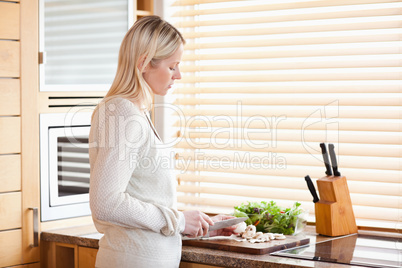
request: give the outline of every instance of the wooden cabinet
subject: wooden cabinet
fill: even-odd
[[[22,239],[21,222],[21,176],[17,169],[21,167],[13,162],[21,157],[20,128],[20,110],[0,108],[0,167],[5,168],[0,170],[0,212],[0,267],[15,265],[21,264]],[[19,50],[19,42],[20,36],[19,26],[19,13],[20,5],[16,3],[0,2],[0,99],[5,99],[10,98],[10,87],[15,87],[14,79],[20,77]],[[4,104],[2,100],[0,104]]]
[[[90,267],[95,267],[96,255],[98,251],[98,249],[93,248],[81,247],[82,246],[78,247],[78,266],[79,268]]]
[[[20,22],[19,15],[20,17],[19,6],[17,5],[4,2],[0,2],[0,36],[5,39],[12,39],[19,40],[20,38],[19,33],[20,35],[19,27],[20,29]]]
[[[18,79],[0,79],[0,116],[5,115],[20,115],[20,80]]]
[[[19,77],[20,73],[20,42],[18,41],[1,40],[0,45],[0,77],[7,77],[14,78]],[[16,5],[18,4],[12,3],[5,3],[8,5]]]
[[[0,205],[1,203],[0,212],[0,229],[5,230],[21,228],[21,203],[22,199],[21,196],[21,192],[11,192],[9,193],[5,193],[0,195]]]
[[[138,19],[145,16],[152,15],[154,12],[154,1],[152,0],[134,0],[134,4],[136,5],[135,12],[136,19]]]
[[[34,238],[33,230],[34,222],[33,212],[30,208],[38,207],[39,203],[38,192],[38,172],[35,152],[31,149],[37,142],[35,132],[34,122],[30,116],[35,112],[35,107],[32,103],[35,99],[36,90],[37,48],[37,23],[37,1],[13,1],[0,1],[0,267],[10,266],[35,268],[39,266],[39,247],[32,247]],[[38,220],[34,223],[38,227]]]
[[[12,192],[21,191],[21,154],[7,154],[1,155],[0,153],[0,193]],[[0,230],[2,229],[0,226]]]
[[[50,268],[54,267],[63,268],[94,268],[95,266],[96,256],[98,249],[69,244],[56,242],[51,242],[43,241],[41,247],[42,251],[41,254],[42,261],[41,262],[41,268]]]
[[[21,154],[21,119],[19,116],[15,117],[9,116],[0,117],[0,154]]]
[[[54,267],[61,268],[95,268],[96,256],[98,249],[63,243],[55,242],[51,242],[43,241],[41,247],[42,250],[41,255],[42,260],[41,263],[41,268],[50,268]],[[180,262],[180,268],[213,268],[219,266],[214,266],[202,264],[186,262]]]
[[[14,230],[4,230],[0,231],[0,267],[10,266],[15,265],[21,264],[22,238],[21,240],[22,233],[21,229],[16,229]]]

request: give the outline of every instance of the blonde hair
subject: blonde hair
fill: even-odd
[[[122,97],[131,100],[132,102],[139,103],[140,107],[149,110],[152,103],[152,99],[153,93],[151,89],[144,79],[142,74],[145,67],[150,63],[152,67],[157,66],[160,61],[170,57],[178,49],[181,44],[185,44],[185,40],[179,31],[172,25],[157,16],[146,16],[136,21],[126,34],[121,44],[119,54],[117,71],[113,82],[103,101],[116,97]]]

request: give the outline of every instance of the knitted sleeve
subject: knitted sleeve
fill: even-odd
[[[90,137],[90,206],[93,218],[104,224],[113,224],[128,228],[138,228],[149,229],[155,232],[160,232],[165,235],[174,235],[184,230],[184,218],[183,213],[173,209],[139,200],[126,193],[126,189],[133,172],[138,166],[139,161],[148,148],[150,126],[141,112],[134,104],[127,100],[119,98],[114,99],[99,107],[93,116]],[[155,189],[156,196],[159,189]]]

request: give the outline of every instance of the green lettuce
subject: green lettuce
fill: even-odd
[[[282,233],[286,235],[294,234],[300,216],[303,212],[303,209],[300,208],[301,204],[299,202],[295,202],[291,208],[283,208],[279,206],[273,201],[268,202],[264,201],[259,202],[249,202],[245,205],[244,203],[239,206],[234,207],[234,216],[239,217],[247,217],[249,218],[245,221],[247,225],[255,225],[257,230],[257,231],[275,233]]]

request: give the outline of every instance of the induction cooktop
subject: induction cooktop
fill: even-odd
[[[388,238],[357,234],[352,234],[313,244],[306,245],[295,248],[287,249],[271,253],[271,255],[326,262],[371,267],[378,267],[383,268],[388,267],[392,268],[396,267],[398,268],[402,267],[402,240],[397,238]]]

